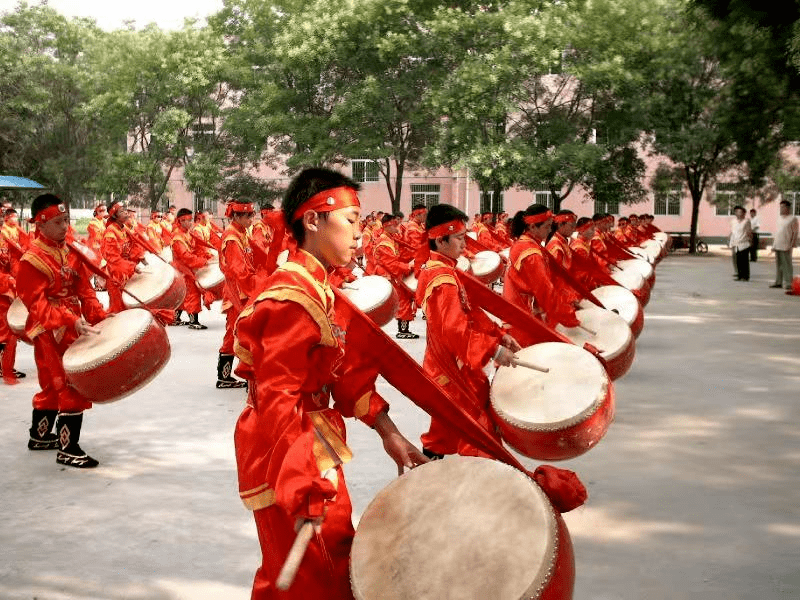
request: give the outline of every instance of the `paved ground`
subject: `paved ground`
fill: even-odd
[[[800,427],[797,423],[800,382],[800,299],[769,288],[775,264],[764,258],[754,265],[750,283],[732,282],[730,259],[722,252],[701,257],[673,256],[661,263],[632,370],[617,385],[617,419],[602,442],[587,455],[560,465],[578,472],[591,494],[585,506],[565,516],[575,545],[577,573],[575,600],[768,600],[800,598]],[[214,390],[216,351],[224,330],[221,316],[207,312],[201,317],[211,328],[203,333],[171,327],[172,360],[153,384],[121,402],[92,409],[86,417],[82,446],[102,462],[92,473],[56,467],[54,453],[31,453],[25,448],[35,376],[12,388],[1,385],[0,452],[6,461],[0,479],[0,599],[79,600],[245,600],[259,557],[254,525],[237,498],[231,431],[244,400],[240,390]],[[395,473],[372,431],[356,423],[349,434],[357,457],[346,467],[357,516]],[[390,399],[395,420],[409,437],[416,438],[428,425],[424,414],[385,385],[380,390]],[[35,374],[30,346],[21,347],[17,368]],[[421,360],[425,339],[403,344]],[[424,332],[424,321],[418,320],[411,328]]]

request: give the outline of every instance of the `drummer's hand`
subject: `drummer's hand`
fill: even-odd
[[[495,356],[494,360],[496,365],[501,366],[507,366],[516,367],[514,362],[515,358],[514,352],[508,348],[500,346]]]
[[[508,334],[504,334],[500,342],[502,346],[509,349],[513,352],[517,352],[523,349],[522,348],[521,345],[517,342],[515,338]]]
[[[429,462],[427,458],[412,444],[401,434],[387,412],[381,412],[376,419],[375,425],[375,429],[382,438],[384,449],[396,464],[398,468],[398,475],[402,475],[405,468],[412,469],[416,466]]]
[[[81,318],[75,322],[75,328],[76,332],[80,335],[87,334],[99,334],[100,332],[99,328],[94,327],[88,323],[85,319]]]

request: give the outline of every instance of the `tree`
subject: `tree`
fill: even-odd
[[[170,178],[177,169],[182,168],[189,188],[199,195],[211,196],[222,180],[227,157],[220,122],[224,107],[229,99],[229,89],[225,82],[226,58],[223,40],[209,28],[198,29],[189,20],[181,31],[165,32],[152,25],[141,31],[131,29],[114,31],[92,48],[90,58],[94,68],[94,95],[87,110],[103,126],[107,139],[116,141],[116,150],[105,157],[102,173],[94,180],[97,190],[133,197],[134,201],[155,210],[165,198]]]

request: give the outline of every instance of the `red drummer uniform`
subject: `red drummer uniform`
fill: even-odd
[[[173,266],[183,274],[185,280],[187,292],[182,309],[191,314],[199,313],[202,309],[201,302],[201,291],[197,284],[193,271],[207,265],[210,255],[190,232],[185,231],[175,223],[172,236]]]
[[[31,240],[29,234],[24,231],[19,225],[18,223],[13,223],[8,220],[6,220],[0,229],[0,236],[11,242],[24,250],[28,248]]]
[[[482,222],[478,222],[475,229],[478,236],[477,240],[481,245],[490,250],[498,252],[498,251],[503,249],[493,235],[488,225]]]
[[[494,432],[494,427],[489,415],[489,380],[483,369],[496,352],[504,333],[481,309],[471,306],[456,272],[456,261],[432,250],[429,259],[419,274],[417,298],[427,317],[427,343],[423,366],[424,370],[442,387],[444,391],[488,430]],[[432,418],[430,428],[421,438],[423,448],[438,454],[486,455],[458,435],[448,423]]]
[[[242,313],[236,325],[236,353],[241,362],[237,374],[249,380],[247,404],[236,424],[235,441],[240,495],[247,508],[254,511],[263,559],[255,578],[252,595],[253,600],[276,599],[350,599],[349,556],[353,535],[350,500],[342,470],[331,457],[333,450],[345,463],[352,454],[347,447],[343,417],[354,417],[373,427],[378,415],[389,407],[373,388],[378,370],[365,363],[370,354],[352,346],[364,343],[350,338],[344,343],[348,322],[346,307],[337,308],[322,264],[304,250],[295,250],[268,280],[268,287]],[[280,593],[273,586],[296,535],[296,519],[319,517],[325,513],[320,534],[313,536],[296,578],[288,592]]]
[[[591,246],[590,241],[579,236],[570,242],[570,247],[572,250],[572,267],[571,272],[579,282],[588,288],[593,289],[605,285],[618,285],[605,270],[603,266],[594,259]]]
[[[102,247],[104,234],[106,227],[104,220],[95,216],[89,222],[87,226],[87,246],[100,256]]]
[[[413,267],[407,262],[402,261],[397,243],[388,233],[382,231],[374,246],[373,254],[375,266],[375,274],[383,276],[389,279],[397,292],[399,300],[397,319],[405,321],[413,321],[415,313],[414,296],[406,287],[397,283],[407,276],[413,273]]]
[[[57,410],[63,413],[79,412],[91,407],[91,401],[77,393],[67,382],[61,359],[68,346],[78,337],[75,326],[81,315],[93,326],[107,316],[90,283],[90,273],[75,253],[64,244],[59,244],[39,235],[24,255],[19,265],[18,293],[29,312],[25,333],[33,342],[35,359],[41,391],[33,397],[33,408],[40,410]]]
[[[220,252],[220,268],[225,276],[225,285],[223,295],[222,312],[226,313],[226,330],[219,353],[234,355],[234,328],[235,322],[249,298],[253,297],[255,292],[255,269],[253,261],[253,254],[247,230],[236,222],[231,222],[223,234]]]
[[[106,270],[112,278],[107,283],[109,298],[109,312],[116,313],[126,309],[122,299],[122,289],[127,281],[134,275],[136,265],[144,256],[144,250],[131,239],[130,230],[116,221],[110,220],[103,235],[102,254],[106,261]]]
[[[512,245],[510,252],[510,264],[505,277],[503,289],[503,296],[512,303],[530,312],[553,327],[559,323],[567,327],[574,327],[580,324],[569,301],[569,297],[558,290],[553,284],[550,270],[547,263],[546,251],[539,242],[526,232]],[[517,338],[512,330],[511,335]]]
[[[16,267],[16,263],[12,263],[12,256],[8,242],[0,235],[0,355],[2,359],[0,363],[0,371],[9,383],[15,383],[14,368],[17,340],[15,335],[10,330],[7,319],[7,314],[11,304],[16,296],[16,290],[15,279],[12,273],[12,264]]]
[[[429,252],[427,233],[424,226],[415,220],[412,220],[407,223],[405,230],[405,241],[413,250],[414,270],[417,275],[421,267],[424,263]]]
[[[162,232],[162,224],[151,219],[146,228],[147,239],[151,242],[152,246],[160,252],[162,251],[164,246]]]

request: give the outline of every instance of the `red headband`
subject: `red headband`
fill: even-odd
[[[226,216],[230,216],[234,213],[254,213],[254,204],[251,202],[229,202],[226,208]]]
[[[577,227],[577,230],[580,232],[586,231],[586,230],[595,225],[594,221],[590,220]]]
[[[11,220],[11,218],[16,217],[19,215],[15,212],[10,212],[4,216],[4,220],[7,221]]]
[[[340,187],[324,190],[316,194],[301,204],[294,212],[291,219],[291,223],[301,219],[305,212],[312,210],[318,213],[329,212],[339,209],[354,206],[360,206],[357,192],[353,188],[342,186]]]
[[[466,230],[466,224],[461,220],[456,219],[433,227],[428,230],[428,239],[434,239],[449,235],[456,235]]]
[[[542,213],[534,215],[525,215],[523,218],[524,222],[529,225],[534,225],[544,223],[545,221],[553,216],[551,211],[548,210]]]
[[[427,210],[426,208],[419,208],[415,210],[414,209],[411,213],[411,216],[416,216],[420,214],[424,214],[428,211]]]
[[[118,211],[124,208],[123,203],[118,201],[114,203],[111,207],[108,212],[109,217],[113,217]]]
[[[570,213],[566,213],[564,214],[556,215],[554,218],[555,223],[560,224],[564,223],[577,222],[577,215]]]
[[[52,205],[38,212],[36,216],[29,219],[29,223],[45,223],[51,219],[62,215],[66,213],[66,207],[62,202],[57,205]]]

